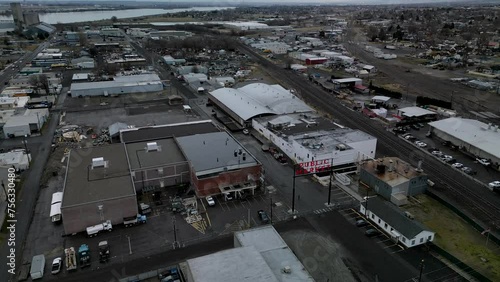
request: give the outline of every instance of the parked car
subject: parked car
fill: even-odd
[[[415,130],[419,130],[421,128],[415,124],[413,124],[412,123],[411,128]]]
[[[59,273],[61,269],[62,265],[62,261],[61,257],[58,257],[54,259],[52,263],[51,273],[54,274],[54,275]]]
[[[476,158],[476,161],[484,166],[490,166],[491,164],[489,160],[484,158]]]
[[[411,135],[408,135],[403,137],[407,140],[411,140],[409,141],[416,139],[415,137]]]
[[[461,163],[457,163],[459,162],[452,164],[452,167],[459,169],[463,167],[464,165]]]
[[[369,229],[365,231],[365,235],[368,237],[372,237],[377,236],[381,234],[381,232],[376,229]]]
[[[243,131],[243,134],[248,135],[249,134],[249,130],[247,129],[243,129],[242,133]]]
[[[469,167],[462,167],[461,170],[465,173],[469,175],[475,175],[478,173]]]
[[[500,188],[500,181],[494,181],[492,182],[491,182],[487,185],[491,188],[494,189],[496,189]]]
[[[432,151],[431,154],[437,157],[439,157],[443,156],[443,153],[440,151]]]
[[[367,226],[368,224],[368,222],[362,219],[356,221],[356,226],[360,227]]]
[[[453,156],[447,155],[445,155],[441,157],[441,161],[442,160],[447,163],[450,163],[455,162],[455,158],[451,157]]]
[[[416,141],[415,143],[418,147],[423,148],[424,148],[428,145],[425,143],[420,141]]]
[[[215,200],[212,198],[214,197],[208,196],[207,195],[206,199],[208,206],[215,206]]]
[[[417,123],[417,127],[418,126],[421,128],[425,127],[425,125],[421,123]]]
[[[263,210],[259,210],[258,213],[259,218],[262,222],[266,224],[269,223],[270,219],[266,212]]]

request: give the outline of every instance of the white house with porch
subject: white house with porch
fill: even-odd
[[[368,199],[360,205],[360,213],[364,214],[368,219],[391,237],[395,242],[403,245],[408,248],[414,247],[420,245],[433,241],[436,233],[430,230],[420,223],[414,220],[412,215],[404,212],[392,204],[377,197],[373,197]]]

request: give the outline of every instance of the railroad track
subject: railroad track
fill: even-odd
[[[257,54],[251,48],[237,41],[239,49],[251,57],[261,65],[268,74],[298,91],[302,99],[322,111],[332,114],[345,125],[351,128],[357,128],[376,137],[382,150],[393,156],[397,156],[415,166],[418,161],[416,158],[426,159],[422,167],[432,180],[439,180],[432,189],[437,193],[445,196],[456,203],[457,207],[466,209],[485,228],[491,227],[493,231],[500,231],[500,200],[495,194],[480,186],[472,180],[465,177],[449,166],[443,164],[436,159],[427,156],[412,145],[401,141],[397,136],[385,130],[369,119],[358,113],[353,111],[341,104],[340,100],[303,78],[283,69]]]

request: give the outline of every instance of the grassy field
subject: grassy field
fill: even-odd
[[[418,221],[424,224],[436,233],[434,243],[459,259],[466,264],[493,281],[500,281],[500,247],[490,240],[486,247],[486,236],[482,235],[461,218],[450,210],[433,199],[424,195],[420,195],[416,197],[421,204],[419,205],[408,206],[406,210],[412,213]]]

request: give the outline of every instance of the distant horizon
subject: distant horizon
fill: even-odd
[[[233,6],[250,5],[254,4],[259,5],[286,5],[290,4],[311,5],[316,5],[321,4],[326,5],[330,4],[345,5],[405,5],[428,4],[488,4],[495,4],[499,1],[491,0],[407,0],[314,0],[305,4],[303,0],[274,0],[270,1],[256,0],[152,0],[142,0],[122,1],[118,3],[108,0],[96,0],[84,1],[77,3],[67,0],[31,0],[22,1],[0,0],[0,3],[6,3],[17,2],[22,4],[51,3],[58,3],[62,5],[78,5],[83,6],[87,4],[104,3],[117,5],[132,4],[156,4],[172,4],[207,5],[211,6],[216,5],[226,5]]]

